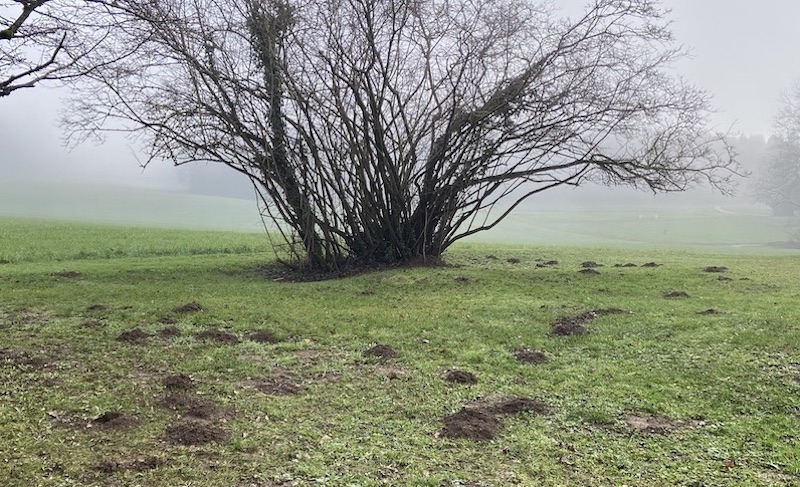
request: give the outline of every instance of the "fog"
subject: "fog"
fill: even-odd
[[[691,49],[692,56],[677,63],[675,68],[685,79],[713,93],[716,109],[712,121],[717,129],[735,134],[768,135],[773,114],[778,110],[778,95],[800,76],[800,31],[795,24],[800,15],[800,3],[796,0],[664,0],[663,5],[672,10],[673,31],[679,43]],[[63,132],[57,125],[62,100],[67,91],[42,86],[21,91],[0,99],[0,186],[18,183],[72,183],[151,188],[155,190],[204,193],[253,199],[253,191],[246,179],[226,169],[199,165],[189,168],[175,168],[165,162],[155,162],[143,170],[135,144],[123,137],[111,137],[102,144],[87,142],[70,151],[63,144]],[[589,204],[593,201],[619,201],[624,197],[635,194],[631,202],[674,202],[715,205],[722,201],[707,188],[690,192],[682,196],[655,197],[647,193],[590,188],[577,190],[567,189],[538,196],[531,205],[568,201]],[[575,15],[582,0],[557,2],[566,14]],[[16,214],[6,200],[0,214]],[[746,201],[746,192],[741,192],[741,203]]]

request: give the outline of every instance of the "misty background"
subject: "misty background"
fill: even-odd
[[[223,167],[199,164],[177,167],[157,160],[144,169],[139,164],[146,158],[137,152],[136,142],[121,136],[110,136],[101,144],[88,141],[68,151],[58,123],[62,100],[69,91],[42,85],[0,99],[0,215],[94,220],[130,223],[167,224],[179,220],[186,226],[250,230],[262,229],[253,188],[244,176]],[[800,30],[795,27],[800,14],[800,3],[796,0],[664,0],[661,5],[672,10],[673,32],[678,43],[690,49],[692,54],[674,67],[688,81],[712,93],[717,110],[712,121],[715,129],[732,134],[745,170],[758,172],[773,118],[779,107],[778,96],[800,77]],[[658,195],[621,188],[560,188],[529,199],[520,209],[522,216],[525,212],[629,207],[635,211],[666,206],[693,206],[728,211],[770,214],[755,204],[743,179],[735,197],[725,197],[702,187],[680,194]],[[576,16],[581,10],[583,0],[558,1],[565,15]]]

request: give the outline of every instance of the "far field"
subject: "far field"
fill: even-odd
[[[266,264],[274,258],[263,234],[122,227],[27,219],[0,219],[0,484],[11,486],[369,486],[378,485],[455,486],[557,485],[572,486],[800,486],[800,251],[742,246],[781,239],[781,223],[764,217],[721,214],[725,231],[707,233],[713,209],[682,215],[638,209],[626,215],[517,215],[498,237],[513,244],[466,242],[446,253],[448,267],[391,269],[332,281],[294,283]],[[547,240],[532,246],[518,243],[527,217]],[[625,235],[643,227],[648,229],[624,245]]]

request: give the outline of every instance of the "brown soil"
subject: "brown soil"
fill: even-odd
[[[597,309],[588,311],[572,317],[566,317],[560,318],[551,323],[551,328],[550,335],[555,336],[582,335],[589,332],[583,325],[601,316],[624,313],[623,310],[615,308],[608,308],[606,309]]]
[[[587,268],[579,270],[581,271],[578,272],[582,274],[592,275],[596,275],[600,274],[600,272],[592,268]]]
[[[381,359],[388,360],[396,357],[397,353],[391,346],[383,344],[378,344],[373,347],[363,352],[363,356],[368,357],[373,357]]]
[[[584,268],[590,268],[603,267],[603,264],[600,264],[594,261],[586,261],[581,263],[581,267]]]
[[[162,338],[167,339],[181,337],[182,333],[180,329],[174,326],[167,326],[159,331],[159,336]]]
[[[199,395],[183,392],[166,394],[159,403],[160,406],[180,413],[193,418],[204,419],[215,419],[227,416],[229,412],[211,400]]]
[[[666,417],[647,415],[649,416],[627,415],[624,420],[626,429],[631,432],[654,434],[667,434],[677,429],[684,428],[694,428],[701,427],[706,424],[702,421],[676,421]]]
[[[643,264],[642,267],[654,268],[662,265],[664,264],[660,264],[653,262],[650,262]]]
[[[517,264],[521,263],[521,260],[517,258],[512,258],[514,257],[506,259],[508,260],[505,261],[510,264]]]
[[[181,314],[195,313],[203,310],[202,306],[198,302],[192,301],[176,307],[172,309],[173,312]]]
[[[150,335],[137,327],[133,329],[123,332],[117,337],[117,341],[121,341],[134,344],[144,344]]]
[[[722,266],[708,266],[703,269],[704,272],[715,273],[722,273],[726,272],[729,268]]]
[[[251,331],[246,334],[247,339],[259,343],[271,343],[269,344],[277,343],[280,341],[270,330],[255,330]]]
[[[544,261],[537,264],[536,263],[536,267],[540,268],[544,268],[553,266],[558,265],[559,262],[555,260],[550,260],[548,261]]]
[[[476,376],[470,372],[459,370],[451,370],[444,379],[448,382],[462,384],[472,385],[477,384],[478,380]]]
[[[59,278],[68,279],[76,279],[82,277],[83,275],[81,272],[73,270],[64,270],[52,273],[51,276]]]
[[[547,362],[549,360],[546,354],[540,351],[533,350],[525,348],[518,350],[513,353],[516,358],[521,362],[531,364],[539,364]]]
[[[725,313],[721,311],[713,308],[709,308],[709,309],[702,311],[698,312],[698,314],[703,315],[712,315],[723,314]]]
[[[193,420],[187,420],[167,427],[165,434],[167,441],[173,444],[191,446],[201,445],[209,443],[218,443],[226,441],[229,435],[226,431],[205,421]]]
[[[300,385],[286,378],[280,377],[272,377],[256,383],[254,387],[261,392],[268,395],[297,395],[302,389]]]
[[[447,416],[443,419],[444,425],[443,436],[450,438],[462,438],[471,439],[477,441],[486,441],[494,439],[501,429],[502,424],[499,419],[488,413],[478,409],[464,408],[457,412]]]
[[[185,391],[194,388],[195,384],[193,380],[188,375],[184,374],[179,374],[166,377],[162,382],[165,388],[165,389],[175,391]]]
[[[488,410],[495,414],[514,414],[522,412],[534,412],[538,414],[547,414],[550,410],[548,406],[540,401],[532,398],[522,397],[516,397],[500,401],[490,406]]]
[[[106,323],[100,320],[94,319],[90,319],[85,321],[81,324],[82,327],[90,329],[95,329],[104,328],[106,325]]]
[[[95,428],[107,430],[114,429],[127,429],[139,425],[139,421],[137,418],[115,411],[106,411],[96,418],[93,419],[90,426]]]
[[[118,472],[127,472],[125,471],[142,472],[157,468],[163,464],[162,460],[156,457],[149,457],[142,459],[138,459],[131,461],[126,461],[110,459],[105,459],[99,462],[96,469],[104,473],[111,474]]]
[[[684,291],[669,291],[662,296],[665,298],[671,299],[680,298],[687,298],[690,296]]]
[[[0,349],[0,366],[6,366],[24,370],[37,370],[43,368],[47,365],[47,361],[40,357],[31,356],[27,351],[11,349]]]
[[[638,266],[634,263],[626,263],[624,264],[615,264],[614,267],[623,268],[637,267]]]
[[[228,332],[217,329],[208,329],[194,335],[197,340],[206,341],[215,341],[221,343],[233,345],[238,343],[239,341],[238,337]]]
[[[732,281],[733,279],[729,277],[725,276],[719,276],[718,279],[720,281]]]
[[[109,308],[108,307],[102,304],[94,304],[90,305],[85,308],[87,312],[96,312],[105,311]]]

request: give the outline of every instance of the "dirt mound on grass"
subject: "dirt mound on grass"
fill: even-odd
[[[387,360],[395,358],[397,355],[397,353],[391,346],[383,344],[378,344],[363,352],[363,357],[372,357]]]
[[[52,273],[51,276],[63,279],[77,279],[82,277],[83,275],[81,272],[73,270],[63,270]]]
[[[166,394],[158,404],[160,406],[180,413],[183,415],[194,418],[210,420],[229,416],[229,411],[221,407],[211,400],[199,395],[183,392],[177,392]]]
[[[133,329],[123,332],[117,337],[117,341],[125,342],[133,344],[144,344],[150,336],[150,335],[137,327]]]
[[[578,271],[578,272],[585,275],[598,275],[601,273],[595,269],[591,268],[585,268]]]
[[[698,312],[698,314],[703,315],[713,315],[724,314],[724,312],[716,309],[714,308],[709,308],[709,309],[702,311]]]
[[[549,360],[546,354],[540,351],[524,348],[526,349],[519,349],[512,354],[521,362],[531,364],[539,364],[547,362]]]
[[[159,331],[159,336],[164,339],[168,339],[180,337],[182,333],[180,329],[174,326],[167,326]]]
[[[525,397],[505,397],[493,395],[484,399],[480,399],[464,407],[459,412],[443,417],[444,427],[442,435],[449,438],[465,438],[477,441],[485,441],[493,439],[498,434],[502,427],[502,422],[499,416],[515,414],[525,412],[532,412],[538,414],[548,414],[551,408],[536,399]]]
[[[47,366],[47,362],[44,358],[32,356],[29,352],[23,350],[9,349],[0,349],[0,367],[4,366],[11,367],[23,370],[38,370]]]
[[[456,369],[451,371],[446,375],[445,380],[452,383],[471,385],[477,384],[478,380],[476,376],[469,372],[461,370]]]
[[[139,425],[139,420],[136,418],[117,411],[106,411],[99,416],[93,419],[89,426],[105,430],[112,430],[127,429]]]
[[[677,429],[692,428],[698,428],[704,426],[706,422],[697,420],[685,421],[677,421],[666,417],[649,415],[644,416],[636,415],[627,415],[624,420],[626,430],[637,433],[658,434],[665,435]]]
[[[664,264],[659,264],[655,262],[650,262],[643,264],[642,267],[653,268],[662,266]]]
[[[168,442],[177,445],[194,446],[212,443],[220,443],[226,441],[229,435],[226,431],[206,421],[194,420],[188,420],[166,427],[165,436]]]
[[[135,472],[142,472],[155,469],[164,464],[162,460],[156,457],[152,456],[146,458],[129,461],[110,459],[104,459],[99,462],[96,467],[96,470],[108,474],[130,471]]]
[[[488,413],[478,409],[464,408],[453,414],[447,416],[443,419],[444,425],[443,436],[454,439],[463,438],[479,441],[486,441],[494,439],[499,432],[502,426],[501,421],[494,416]]]
[[[534,412],[538,414],[547,414],[550,410],[548,406],[540,401],[532,398],[522,397],[515,397],[500,401],[492,405],[487,409],[494,414],[514,414],[522,412]]]
[[[722,273],[726,272],[729,268],[722,266],[708,266],[703,269],[704,272],[713,273]]]
[[[258,330],[253,330],[247,333],[246,336],[247,339],[258,343],[267,343],[271,344],[278,343],[280,340],[271,331],[263,329]]]
[[[594,261],[585,261],[579,265],[583,268],[593,268],[602,267],[605,266]]]
[[[197,340],[204,341],[214,341],[220,343],[232,345],[238,343],[239,339],[237,336],[225,331],[217,329],[208,329],[193,335]]]
[[[630,263],[620,264],[615,264],[614,267],[621,268],[627,268],[634,267],[638,267],[635,263],[631,263],[629,262]]]
[[[172,309],[173,312],[181,314],[195,313],[203,310],[203,308],[198,302],[192,301],[176,307]]]
[[[669,299],[683,298],[687,298],[690,296],[684,291],[671,291],[664,293],[663,297]]]
[[[188,375],[184,374],[179,374],[175,375],[169,376],[163,379],[162,383],[167,390],[178,391],[185,391],[194,388],[195,384],[193,380]]]
[[[587,311],[575,316],[560,318],[551,323],[551,327],[550,336],[559,336],[582,335],[588,333],[588,329],[583,325],[599,317],[612,314],[621,314],[625,312],[617,308],[608,308],[604,309],[597,309]]]

